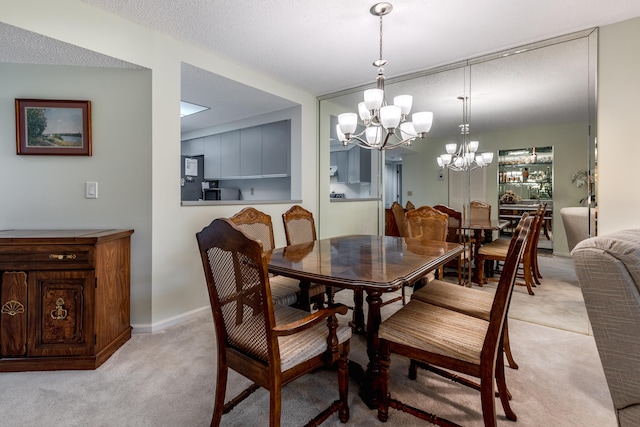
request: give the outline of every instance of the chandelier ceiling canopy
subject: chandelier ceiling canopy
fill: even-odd
[[[358,113],[344,113],[339,115],[336,130],[339,139],[346,146],[350,143],[356,144],[367,149],[387,150],[399,147],[403,145],[409,146],[417,138],[424,139],[431,128],[433,120],[433,112],[421,112],[413,113],[411,117],[412,121],[407,121],[414,98],[410,95],[401,95],[393,97],[393,104],[387,104],[384,83],[384,67],[388,62],[382,58],[382,17],[391,12],[394,7],[389,3],[383,2],[373,5],[370,9],[370,14],[379,17],[379,59],[372,63],[379,70],[376,80],[377,88],[364,91],[364,101],[358,104]],[[358,124],[358,115],[364,125],[364,129],[357,133]]]

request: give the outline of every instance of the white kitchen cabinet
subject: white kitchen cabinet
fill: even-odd
[[[348,151],[348,183],[352,184],[355,183],[367,183],[371,182],[371,150],[364,149],[357,146],[355,146]]]
[[[263,135],[262,126],[254,126],[256,127],[245,128],[240,130],[240,175],[244,178],[261,178],[263,165],[262,158]]]
[[[186,140],[181,142],[181,155],[185,156],[189,156],[202,155],[204,151],[203,143],[205,138],[193,138],[195,139]]]
[[[290,125],[290,120],[276,122],[262,125],[262,175],[265,177],[274,176],[289,176],[291,136]]]
[[[240,131],[239,130],[231,131],[220,134],[221,173],[221,178],[238,178],[241,176],[240,161]]]
[[[204,138],[204,177],[209,180],[218,179],[222,176],[221,146],[221,137],[220,133],[215,135],[210,135]]]

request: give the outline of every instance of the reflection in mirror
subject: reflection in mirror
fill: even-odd
[[[233,200],[284,200],[299,199],[301,195],[300,181],[301,108],[298,104],[188,64],[183,63],[181,67],[181,101],[205,107],[205,110],[181,118],[181,199],[183,205],[214,203]]]
[[[452,182],[452,173],[438,168],[435,158],[445,150],[445,143],[460,142],[459,127],[462,119],[458,96],[469,94],[470,138],[479,141],[482,151],[492,151],[497,160],[499,150],[554,146],[553,179],[553,219],[559,219],[559,210],[566,206],[579,206],[584,199],[596,205],[592,186],[577,187],[571,177],[576,171],[587,170],[595,177],[595,132],[588,133],[595,124],[595,78],[597,30],[589,30],[505,52],[462,62],[438,69],[399,78],[387,78],[385,90],[390,94],[413,93],[415,102],[425,101],[426,105],[415,105],[415,109],[435,112],[433,126],[427,140],[414,143],[410,151],[402,152],[392,165],[385,167],[385,194],[385,203],[388,207],[393,200],[403,204],[410,199],[416,206],[452,203],[450,193],[461,194],[473,187],[482,188],[481,195],[464,194],[462,200],[480,198],[495,206],[491,214],[497,220],[499,209],[498,162],[494,162],[478,176],[478,169],[464,179]],[[341,93],[321,97],[321,104],[329,102],[338,106],[336,114],[354,109],[365,86]],[[569,253],[561,221],[554,220],[550,226],[554,252]],[[394,174],[401,169],[401,178],[388,178],[388,173]]]

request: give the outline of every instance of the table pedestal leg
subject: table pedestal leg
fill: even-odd
[[[382,379],[380,373],[380,345],[378,335],[379,326],[381,322],[381,315],[380,310],[382,303],[381,292],[377,291],[367,291],[368,315],[366,331],[367,333],[367,352],[369,357],[369,361],[360,390],[360,396],[370,409],[376,409],[380,400],[379,393],[381,389],[381,383]]]

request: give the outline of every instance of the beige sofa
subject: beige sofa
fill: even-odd
[[[577,243],[589,237],[589,233],[595,236],[597,208],[581,207],[565,207],[560,210],[560,212],[567,239],[569,251],[573,249]],[[591,210],[591,215],[589,215],[589,210]],[[591,222],[590,229],[589,226],[589,222]]]
[[[571,253],[593,331],[595,340],[620,426],[640,426],[640,235],[640,229],[631,229],[595,237],[579,242]]]

